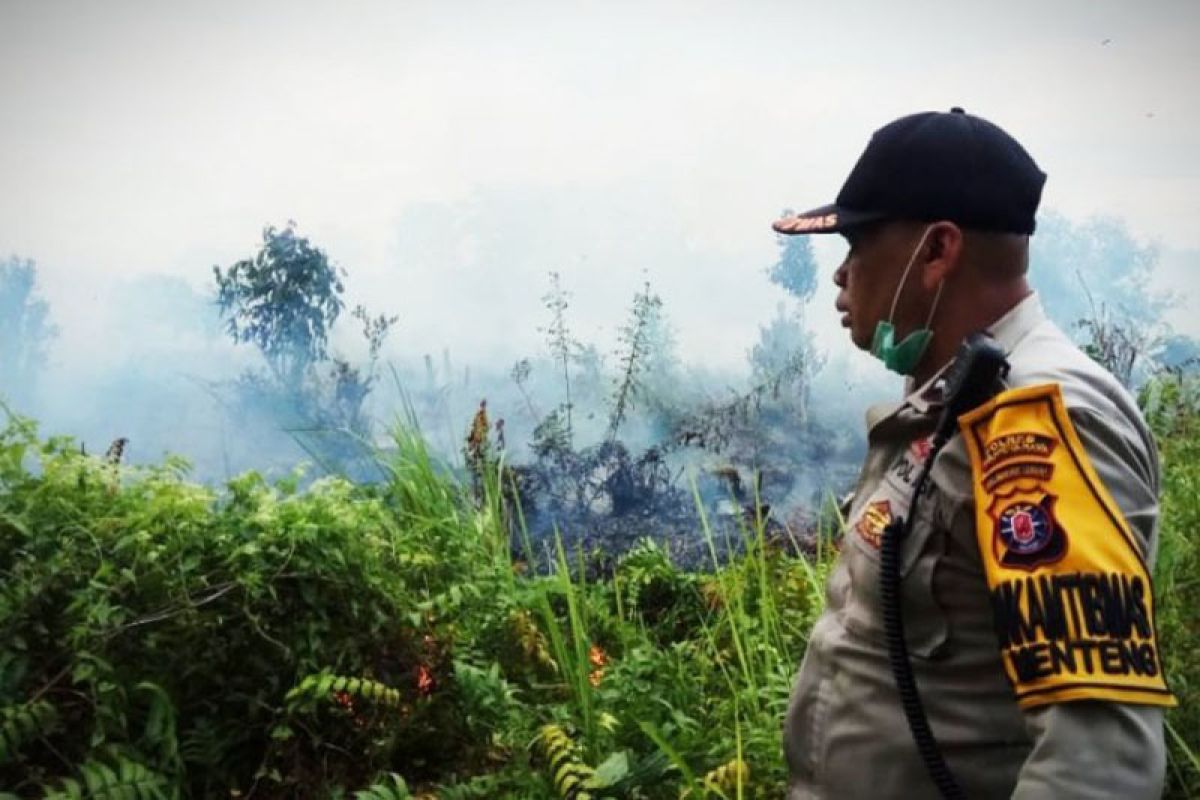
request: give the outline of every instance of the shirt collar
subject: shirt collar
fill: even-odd
[[[1011,353],[1025,336],[1046,319],[1040,299],[1036,292],[1032,292],[988,327],[988,332],[1006,354]]]
[[[870,407],[867,412],[867,426],[869,431],[885,420],[895,416],[904,409],[911,409],[921,416],[927,415],[933,410],[940,409],[943,401],[942,391],[944,384],[943,377],[951,362],[945,365],[922,386],[914,389],[912,377],[905,378],[905,395],[902,401],[876,404]]]
[[[867,415],[868,429],[904,408],[910,408],[919,414],[924,415],[940,408],[943,402],[944,375],[952,364],[952,359],[920,387],[916,387],[912,378],[906,378],[904,387],[905,395],[901,402],[880,404],[869,409]],[[987,328],[988,332],[1006,354],[1010,353],[1025,336],[1046,318],[1040,299],[1036,292],[1031,292]]]
[[[944,376],[952,364],[953,359],[945,364],[929,379],[919,387],[914,387],[914,382],[911,377],[906,379],[905,384],[906,394],[901,405],[910,407],[922,415],[929,412],[931,408],[939,408],[943,401]]]

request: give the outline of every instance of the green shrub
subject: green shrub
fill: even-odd
[[[399,763],[418,777],[437,774],[439,761],[459,756],[473,745],[455,685],[453,610],[470,604],[478,558],[463,530],[466,507],[447,481],[409,479],[408,489],[364,490],[339,480],[320,480],[300,494],[293,478],[272,486],[256,473],[243,474],[219,493],[188,483],[182,462],[141,470],[121,469],[81,455],[68,440],[37,441],[31,423],[15,419],[0,436],[0,706],[14,706],[39,697],[37,719],[19,710],[6,718],[0,784],[25,793],[69,775],[60,759],[84,766],[112,745],[154,773],[177,777],[180,790],[203,797],[220,788],[286,793],[289,786],[361,785],[380,769]],[[321,708],[313,719],[299,719],[287,695],[307,675],[323,669],[396,688],[387,725]],[[92,778],[125,773],[98,760]],[[50,731],[50,714],[64,723]]]
[[[1180,705],[1167,714],[1169,754],[1168,797],[1200,797],[1200,539],[1200,411],[1200,377],[1167,374],[1148,384],[1141,394],[1142,403],[1159,443],[1162,467],[1160,541],[1155,573],[1159,633],[1162,638],[1166,674]]]
[[[261,797],[552,798],[584,788],[596,798],[780,797],[785,787],[780,725],[809,631],[820,610],[833,551],[822,534],[816,557],[794,557],[768,544],[760,527],[746,526],[737,559],[722,563],[699,505],[698,522],[713,559],[708,572],[681,571],[656,544],[643,543],[618,562],[611,579],[585,581],[584,557],[558,545],[551,574],[533,574],[510,553],[511,507],[497,490],[502,467],[465,489],[431,457],[417,431],[399,429],[381,467],[389,479],[372,487],[324,478],[299,491],[300,473],[274,483],[248,472],[216,491],[188,482],[186,464],[174,458],[155,468],[127,470],[79,454],[69,439],[40,440],[30,421],[12,418],[0,434],[0,788],[22,797],[228,797],[234,791]],[[1169,714],[1170,798],[1200,795],[1200,546],[1200,421],[1195,384],[1168,377],[1142,395],[1163,454],[1161,542],[1156,571],[1165,668],[1181,704]],[[587,767],[587,786],[573,789],[547,767],[546,726],[556,726],[557,760]]]

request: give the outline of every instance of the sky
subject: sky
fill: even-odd
[[[500,360],[541,347],[548,271],[562,273],[578,337],[610,343],[634,292],[648,279],[661,296],[684,357],[717,367],[740,363],[783,294],[763,274],[777,252],[769,225],[780,210],[829,203],[874,129],[903,114],[958,105],[998,123],[1022,141],[1049,177],[1042,205],[1079,220],[1095,214],[1120,217],[1137,238],[1160,248],[1159,281],[1185,296],[1171,320],[1184,332],[1199,335],[1196,268],[1200,255],[1200,93],[1189,85],[1200,72],[1200,4],[1193,2],[707,2],[309,2],[253,2],[0,0],[0,253],[34,258],[60,330],[59,365],[90,363],[168,344],[174,334],[169,319],[157,321],[154,336],[116,338],[114,315],[144,313],[114,303],[114,291],[150,277],[177,277],[201,293],[212,291],[212,269],[252,254],[264,226],[290,220],[347,271],[350,301],[401,317],[391,344],[407,353],[453,351],[465,359]],[[827,278],[843,252],[840,238],[816,242],[825,275],[811,317],[825,346],[844,347]]]

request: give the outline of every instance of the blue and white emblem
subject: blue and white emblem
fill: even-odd
[[[1010,552],[1022,555],[1027,555],[1041,551],[1049,542],[1053,524],[1045,510],[1039,506],[1026,503],[1017,503],[1003,510],[999,521],[1001,537]]]
[[[995,522],[994,537],[997,559],[1001,565],[1028,570],[1058,561],[1065,555],[1067,548],[1066,534],[1056,520],[1053,510],[1056,497],[1047,493],[1035,494],[1014,492],[994,517]]]

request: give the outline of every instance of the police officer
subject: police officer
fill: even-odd
[[[964,795],[971,798],[1147,798],[1160,796],[1165,768],[1162,708],[1174,703],[1162,673],[1149,575],[1155,552],[1159,475],[1155,445],[1130,394],[1049,321],[1026,278],[1029,239],[1046,176],[1020,144],[999,126],[958,109],[905,116],[876,131],[833,204],[778,220],[773,227],[780,234],[841,233],[850,250],[834,275],[838,310],[853,342],[907,378],[902,401],[872,407],[867,413],[868,453],[845,517],[840,556],[827,585],[827,605],[811,634],[785,722],[785,751],[790,773],[790,798],[920,798],[940,795],[918,752],[889,661],[880,596],[880,550],[888,526],[913,514],[909,535],[899,543],[899,601],[911,669],[938,752]],[[945,377],[965,336],[985,330],[1008,358],[1009,370],[993,400],[954,420],[953,439],[937,450],[930,436],[948,399]],[[913,501],[915,475],[929,467],[919,501]]]

